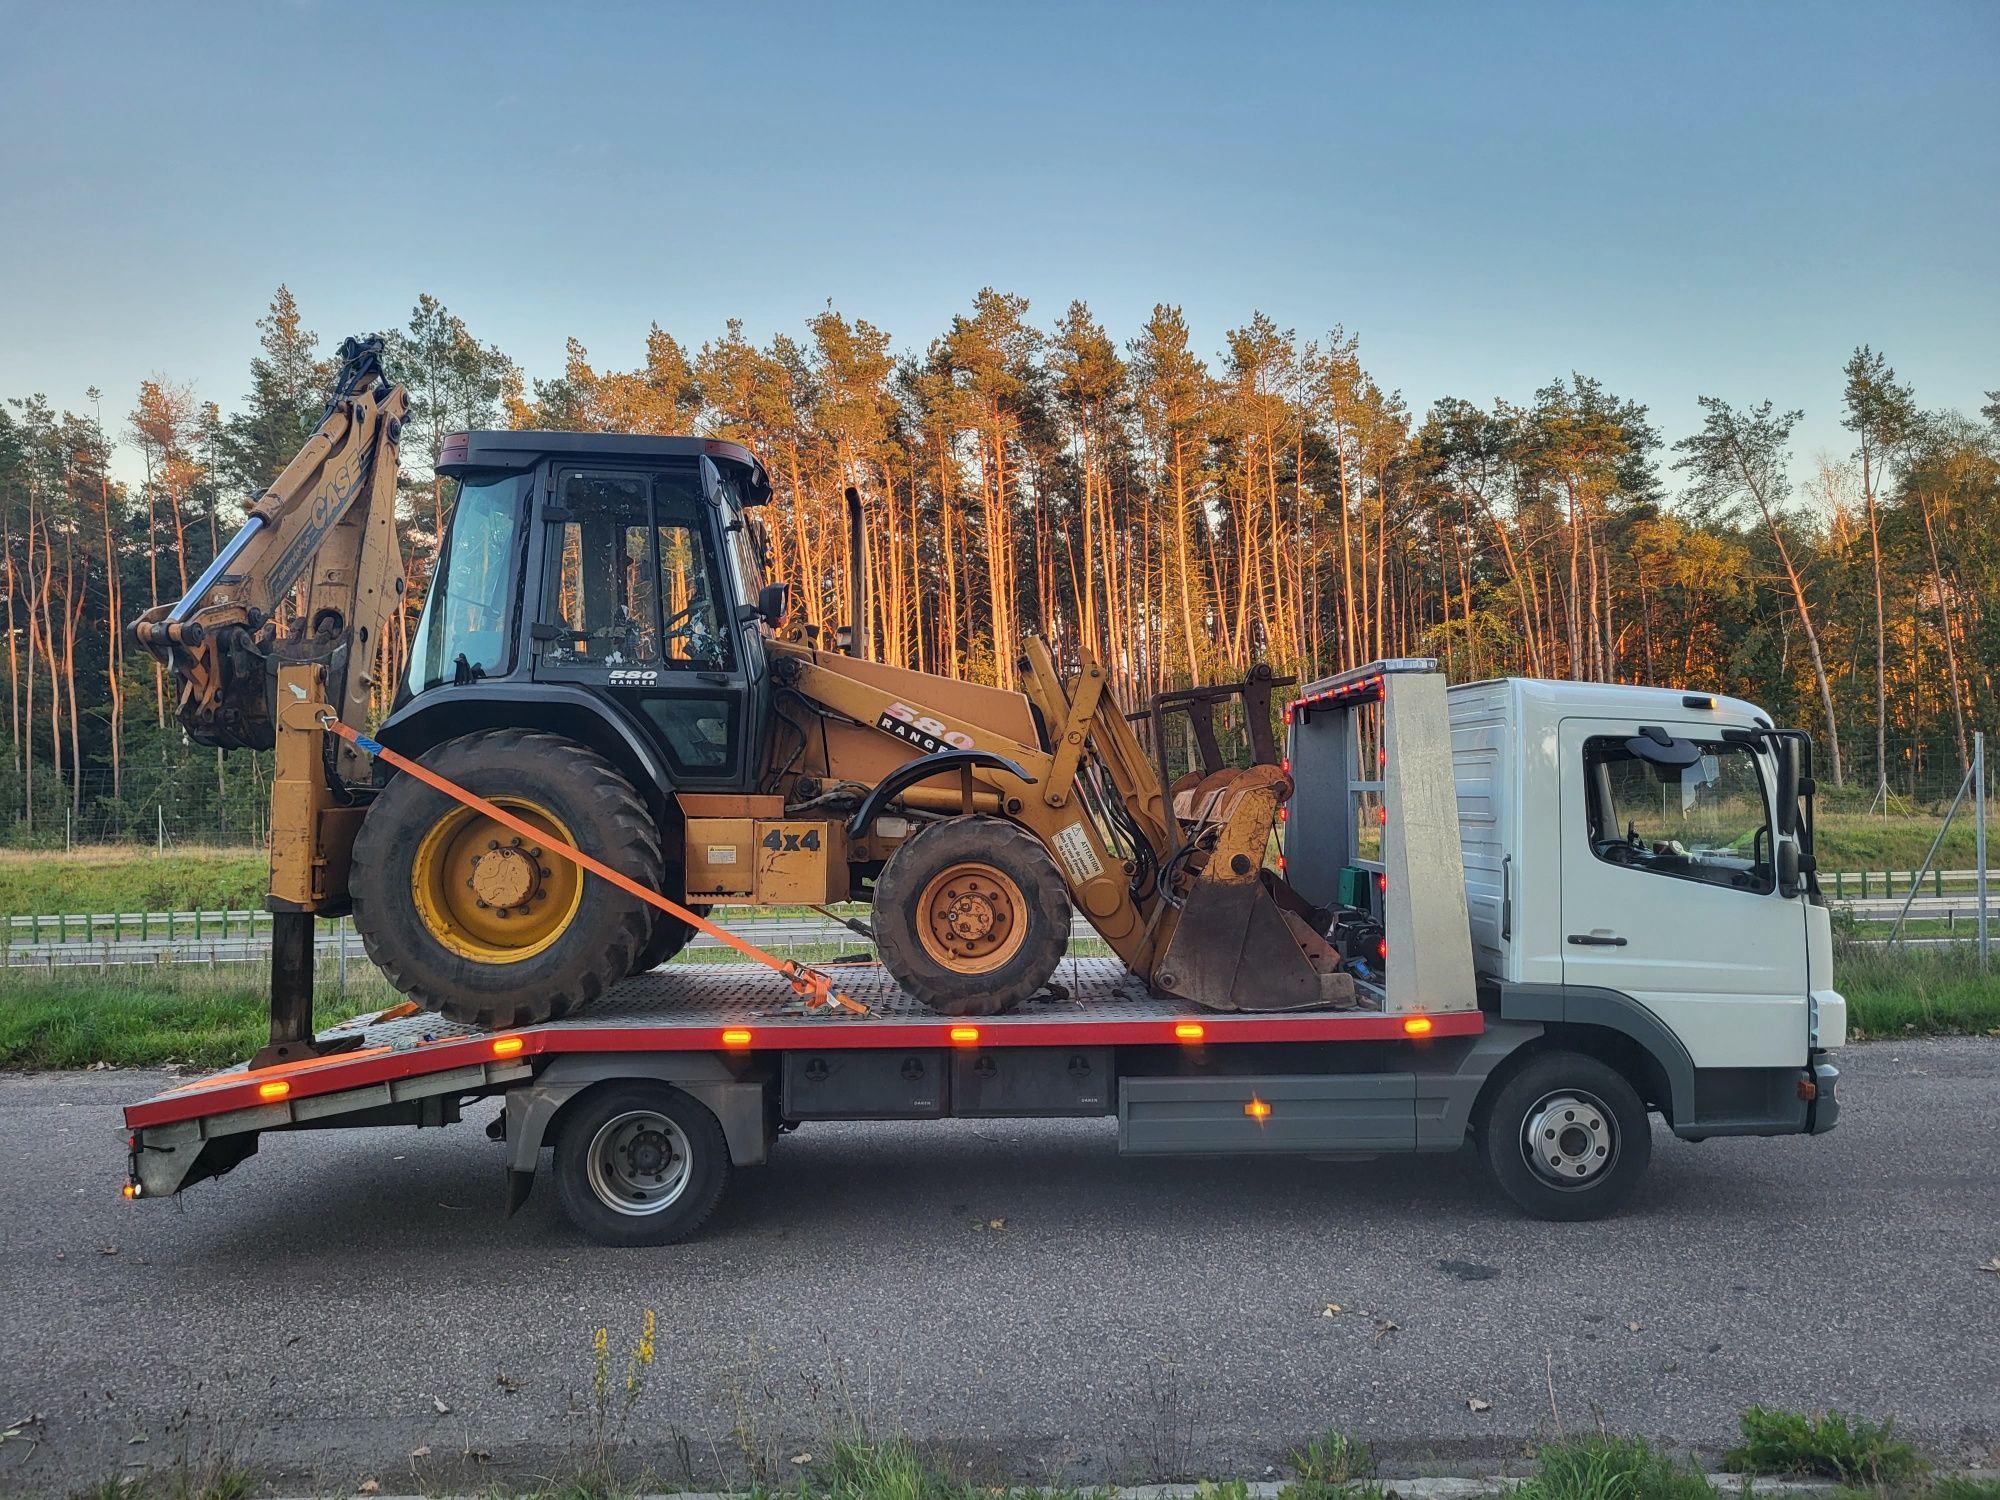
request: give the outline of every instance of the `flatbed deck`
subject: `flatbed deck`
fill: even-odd
[[[492,1034],[399,1006],[321,1031],[321,1040],[361,1038],[351,1051],[260,1069],[239,1065],[177,1086],[126,1107],[127,1127],[150,1128],[242,1110],[262,1110],[272,1127],[312,1118],[310,1100],[358,1089],[398,1083],[471,1069],[507,1074],[475,1080],[473,1087],[503,1085],[534,1058],[569,1053],[702,1052],[749,1053],[793,1050],[1117,1046],[1363,1041],[1477,1034],[1484,1026],[1479,1011],[1423,1016],[1418,1030],[1408,1017],[1364,1009],[1222,1014],[1153,994],[1115,958],[1065,960],[1051,989],[1006,1016],[940,1017],[903,992],[878,963],[833,966],[840,990],[868,1007],[868,1015],[803,1010],[779,976],[745,964],[675,964],[629,979],[590,1007],[568,1018]]]

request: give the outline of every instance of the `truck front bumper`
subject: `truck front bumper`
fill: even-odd
[[[1819,1062],[1814,1064],[1811,1071],[1815,1089],[1814,1096],[1808,1107],[1807,1132],[1813,1134],[1825,1133],[1835,1127],[1839,1117],[1839,1103],[1836,1092],[1839,1070],[1831,1063]]]

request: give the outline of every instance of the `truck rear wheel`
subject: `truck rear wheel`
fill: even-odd
[[[1481,1151],[1494,1181],[1517,1205],[1539,1218],[1561,1221],[1591,1220],[1613,1214],[1629,1197],[1651,1158],[1651,1132],[1647,1109],[1632,1085],[1613,1068],[1593,1057],[1569,1051],[1550,1051],[1533,1056],[1484,1103],[1478,1122]]]
[[[400,992],[456,1021],[489,1029],[526,1025],[559,1017],[590,1001],[629,972],[652,933],[654,908],[528,838],[404,774],[393,779],[369,808],[354,846],[350,879],[355,921],[370,956]],[[446,742],[422,757],[424,766],[522,819],[549,838],[580,849],[649,888],[657,888],[662,868],[658,829],[629,783],[604,759],[574,742],[531,730],[479,732]]]
[[[726,1137],[714,1114],[692,1096],[663,1083],[637,1081],[600,1085],[579,1098],[564,1113],[552,1156],[557,1188],[566,1213],[576,1227],[597,1242],[615,1246],[653,1246],[674,1243],[694,1233],[709,1218],[726,1187],[731,1167]]]
[[[963,816],[928,825],[902,844],[890,857],[874,887],[872,921],[879,954],[894,979],[931,1009],[947,1015],[988,1015],[1004,1012],[1037,992],[1049,980],[1067,947],[1071,912],[1066,889],[1044,849],[1033,836],[1015,824],[993,817]]]

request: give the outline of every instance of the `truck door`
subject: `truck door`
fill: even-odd
[[[722,575],[716,507],[706,498],[700,469],[693,463],[645,468],[583,467],[558,469],[546,520],[541,608],[537,620],[537,680],[584,683],[602,691],[642,725],[660,750],[678,786],[739,790],[746,774],[745,673],[740,635]]]
[[[1804,899],[1779,895],[1773,864],[1771,760],[1750,745],[1723,740],[1713,725],[1668,722],[1643,733],[1632,723],[1566,718],[1560,726],[1561,787],[1560,904],[1564,984],[1616,990],[1649,1008],[1682,1039],[1698,1068],[1802,1065],[1807,1053],[1807,977]]]

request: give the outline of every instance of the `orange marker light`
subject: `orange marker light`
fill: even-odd
[[[1418,1036],[1429,1034],[1433,1028],[1433,1022],[1428,1016],[1418,1015],[1412,1015],[1403,1020],[1403,1029],[1407,1035]]]
[[[521,1053],[524,1047],[524,1039],[518,1036],[503,1036],[494,1039],[491,1045],[492,1054],[497,1057],[513,1056]]]
[[[746,1047],[752,1042],[752,1033],[749,1029],[733,1028],[724,1030],[721,1034],[722,1043],[726,1046],[733,1047]]]
[[[1205,1037],[1205,1028],[1201,1023],[1183,1022],[1176,1025],[1174,1031],[1175,1037],[1179,1040],[1185,1042],[1199,1042]]]
[[[968,1026],[953,1026],[949,1032],[950,1039],[954,1044],[965,1045],[978,1043],[980,1033],[978,1027]]]
[[[1269,1117],[1272,1112],[1272,1107],[1260,1098],[1253,1096],[1243,1107],[1244,1113],[1249,1117],[1261,1122]]]
[[[129,1200],[138,1198],[140,1194],[140,1189],[137,1183],[127,1182],[123,1187],[123,1196]]]
[[[274,1080],[259,1084],[258,1093],[260,1098],[267,1101],[273,1101],[285,1098],[290,1093],[291,1087],[290,1082],[283,1080]]]

